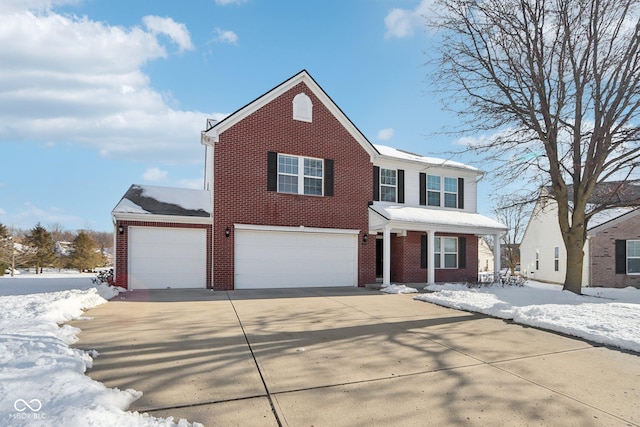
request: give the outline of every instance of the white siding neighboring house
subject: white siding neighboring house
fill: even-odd
[[[616,241],[633,241],[640,240],[640,209],[632,207],[617,207],[598,213],[591,218],[588,225],[587,243],[585,244],[582,283],[582,287],[595,286],[605,286],[616,287],[633,286],[640,287],[640,274],[621,272],[616,272],[616,256],[621,257],[616,248]],[[520,247],[522,273],[525,277],[544,282],[562,284],[566,274],[566,252],[557,218],[558,212],[557,203],[552,199],[544,196],[544,191],[535,206],[523,237]]]
[[[479,242],[478,249],[478,268],[479,272],[494,272],[494,255],[492,250],[487,242],[483,237],[477,241]]]

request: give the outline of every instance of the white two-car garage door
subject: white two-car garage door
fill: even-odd
[[[350,286],[357,286],[358,278],[358,232],[351,230],[338,230],[328,231],[317,229],[301,229],[293,228],[285,231],[284,228],[262,229],[243,228],[235,225],[235,281],[234,285],[235,289],[313,287]]]
[[[206,288],[206,231],[202,229],[143,227],[142,227],[131,227],[129,229],[129,289],[199,288]]]

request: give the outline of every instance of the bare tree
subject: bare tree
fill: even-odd
[[[446,106],[463,117],[462,131],[494,132],[493,136],[481,140],[472,148],[492,159],[510,162],[500,170],[512,179],[528,177],[551,188],[550,194],[558,204],[558,220],[567,253],[567,269],[563,289],[581,293],[582,268],[588,220],[597,212],[631,202],[611,197],[603,203],[592,205],[590,200],[596,184],[616,178],[623,185],[636,171],[640,162],[639,126],[640,96],[640,21],[638,17],[640,0],[439,0],[438,9],[442,14],[433,22],[439,42],[437,80],[447,97]]]
[[[499,221],[508,227],[508,231],[501,236],[502,252],[499,256],[504,256],[506,263],[512,274],[515,274],[515,269],[520,261],[520,255],[519,246],[525,231],[530,212],[527,204],[516,202],[508,197],[504,196],[497,201],[495,213]]]

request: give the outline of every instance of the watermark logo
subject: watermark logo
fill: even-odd
[[[19,412],[23,412],[29,409],[30,411],[35,413],[40,411],[42,408],[42,402],[38,399],[33,399],[28,402],[23,399],[17,399],[14,403],[14,409]]]
[[[43,406],[41,401],[38,399],[24,400],[26,399],[17,399],[14,403],[14,408],[17,412],[9,415],[9,418],[14,419],[20,419],[24,420],[31,419],[35,420],[47,418],[46,417],[45,413],[40,412]]]

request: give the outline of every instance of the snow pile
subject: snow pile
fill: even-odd
[[[68,283],[81,283],[86,289],[68,289],[55,292],[25,294],[30,289],[39,289],[47,280],[24,279],[28,275],[0,281],[0,307],[0,401],[0,424],[15,426],[112,426],[116,425],[137,426],[190,426],[186,421],[180,420],[177,425],[172,418],[158,419],[145,414],[133,413],[124,411],[130,404],[141,396],[141,391],[110,389],[83,374],[91,366],[93,354],[70,348],[69,344],[75,343],[79,329],[66,325],[59,327],[59,323],[79,318],[85,310],[106,302],[106,298],[117,295],[117,291],[105,285],[89,287],[85,283],[92,283],[85,276],[82,281],[70,279]],[[17,291],[18,295],[6,295]]]
[[[380,290],[380,291],[384,293],[395,294],[400,294],[417,293],[418,291],[417,289],[410,287],[405,286],[407,285],[399,285],[392,284],[388,285],[383,285]]]
[[[428,285],[425,289],[433,292],[414,297],[418,299],[453,308],[477,312],[504,319],[511,319],[518,323],[555,331],[624,349],[640,352],[640,290],[633,288],[620,289],[602,288],[587,288],[583,290],[590,295],[577,295],[567,291],[562,291],[559,286],[546,285],[528,281],[524,287],[510,287],[492,286],[470,289],[463,285],[452,284],[440,285]]]

